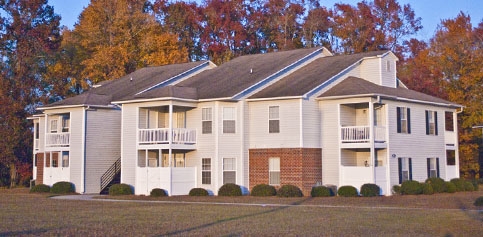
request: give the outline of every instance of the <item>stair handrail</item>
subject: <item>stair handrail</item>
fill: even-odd
[[[105,189],[113,180],[117,173],[118,174],[121,170],[121,158],[119,158],[119,159],[115,161],[113,165],[111,165],[109,169],[101,176],[100,181],[100,189],[101,191]]]

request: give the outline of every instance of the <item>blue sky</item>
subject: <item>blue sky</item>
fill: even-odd
[[[460,11],[470,15],[474,28],[483,18],[483,0],[400,0],[398,1],[401,5],[409,3],[417,16],[422,18],[423,29],[416,35],[416,38],[426,40],[432,37],[442,19],[446,19],[455,18]],[[71,29],[78,19],[79,14],[82,12],[83,8],[89,4],[90,0],[49,0],[49,4],[54,6],[55,12],[62,16],[61,24],[66,26]],[[353,5],[363,0],[321,0],[321,5],[331,8],[336,3],[344,3]]]

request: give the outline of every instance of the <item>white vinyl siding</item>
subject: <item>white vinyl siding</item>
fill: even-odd
[[[321,135],[322,158],[322,178],[323,184],[330,185],[339,185],[339,171],[340,161],[339,157],[340,155],[339,140],[340,136],[339,125],[339,121],[338,117],[340,112],[339,110],[340,106],[338,101],[322,101],[319,102],[321,110],[321,119],[322,123],[321,130],[322,137]]]

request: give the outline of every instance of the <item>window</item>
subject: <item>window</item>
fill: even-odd
[[[158,167],[159,165],[159,150],[148,150],[148,167]]]
[[[211,184],[211,158],[202,158],[202,184]]]
[[[454,123],[453,112],[445,112],[445,130],[448,131],[454,131]]]
[[[223,133],[235,133],[236,129],[235,114],[235,108],[231,107],[227,107],[223,108]]]
[[[202,108],[202,134],[211,134],[212,132],[212,108]]]
[[[230,183],[236,183],[236,159],[234,158],[223,158],[223,184]]]
[[[59,163],[58,157],[59,159],[59,157],[57,152],[53,153],[52,154],[52,167],[58,167]]]
[[[269,158],[269,184],[272,185],[280,185],[280,158]]]
[[[183,153],[179,153],[177,154],[173,154],[175,158],[175,167],[185,167],[185,154]]]
[[[399,178],[399,182],[400,184],[405,181],[410,180],[412,180],[412,159],[410,158],[398,158],[398,164]]]
[[[435,111],[426,110],[425,112],[426,116],[426,134],[429,135],[438,135],[437,116],[437,112]]]
[[[69,132],[70,122],[70,116],[68,113],[67,115],[63,115],[62,118],[62,132]]]
[[[439,158],[427,158],[427,177],[430,178],[438,177],[440,176],[439,171]]]
[[[69,151],[63,151],[62,154],[62,167],[69,167]]]
[[[405,107],[397,107],[397,132],[400,133],[404,133],[409,134],[411,133],[410,118],[410,109]]]
[[[35,139],[39,139],[39,132],[40,128],[39,127],[39,123],[35,123],[34,125],[35,133]]]
[[[50,121],[50,132],[53,133],[57,133],[57,119],[54,119]]]
[[[146,150],[138,150],[138,167],[146,167]]]
[[[50,153],[46,153],[45,156],[45,167],[50,167]]]
[[[279,106],[270,106],[269,109],[269,133],[278,133],[280,132],[280,128],[279,111]]]
[[[446,154],[447,164],[448,165],[454,166],[455,164],[456,157],[455,154],[455,150],[446,150]]]

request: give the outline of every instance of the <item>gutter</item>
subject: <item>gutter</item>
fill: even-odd
[[[35,109],[40,111],[44,110],[53,109],[56,109],[70,108],[85,107],[93,108],[106,109],[111,109],[115,108],[114,106],[110,105],[94,105],[84,104],[81,104],[77,105],[68,105],[60,106],[44,107],[40,107]]]
[[[159,98],[141,99],[137,99],[122,101],[112,101],[111,103],[116,105],[120,104],[131,103],[139,103],[146,102],[159,101],[168,100],[173,101],[192,102],[198,102],[198,100],[192,99],[186,99],[174,97],[163,97]]]

